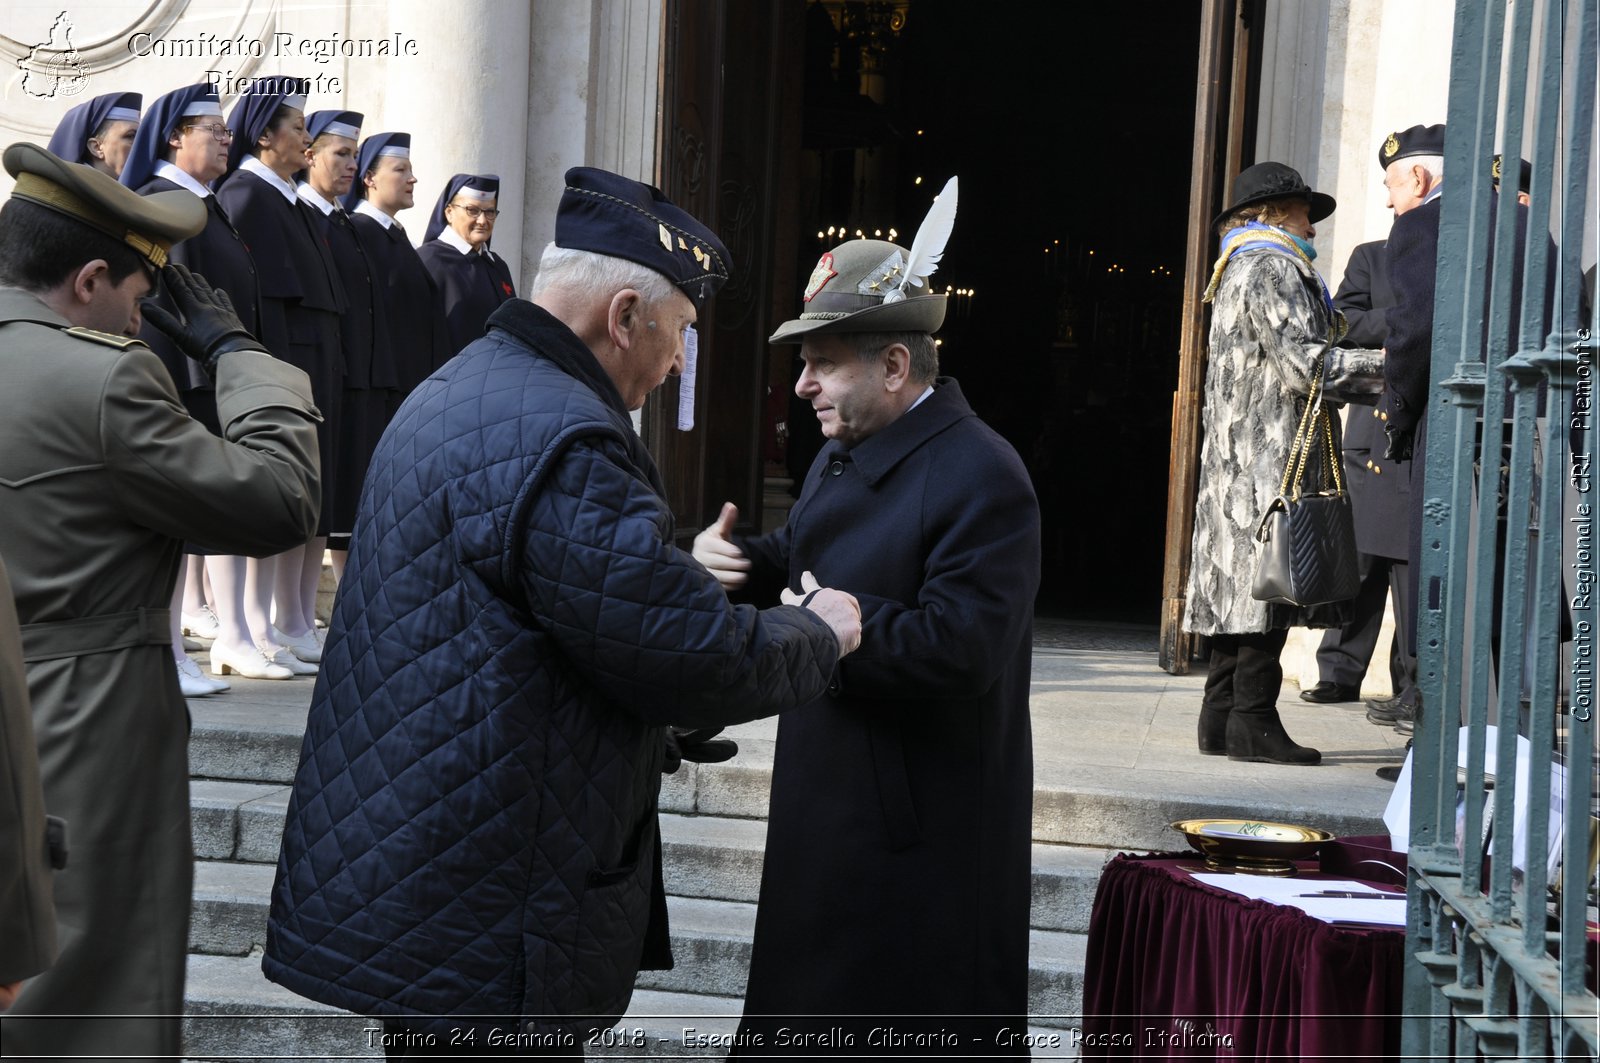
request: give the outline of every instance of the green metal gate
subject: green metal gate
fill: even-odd
[[[1592,196],[1598,0],[1456,0],[1428,429],[1419,602],[1419,680],[1425,708],[1418,725],[1412,789],[1406,1011],[1402,1048],[1406,1059],[1595,1058],[1600,1034],[1587,924],[1593,916],[1595,793],[1595,522],[1600,516],[1600,470],[1592,470],[1595,318],[1585,223]],[[1533,170],[1524,261],[1516,261],[1516,160],[1520,148]],[[1497,212],[1491,212],[1490,158],[1500,148],[1508,161]],[[1546,859],[1552,834],[1560,834],[1564,859],[1553,882]],[[1526,785],[1511,785],[1519,751],[1527,762]],[[1522,277],[1521,313],[1513,321],[1513,275]],[[1493,789],[1485,789],[1485,763],[1496,765]]]

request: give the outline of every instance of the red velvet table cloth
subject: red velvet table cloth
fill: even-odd
[[[1081,1050],[1084,1057],[1328,1060],[1396,1058],[1399,1050],[1404,931],[1337,928],[1293,908],[1243,898],[1196,882],[1184,868],[1199,868],[1200,857],[1118,855],[1106,868],[1100,880],[1089,929]],[[1310,884],[1326,877],[1308,867],[1300,875]]]

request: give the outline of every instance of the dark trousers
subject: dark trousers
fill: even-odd
[[[1211,635],[1211,660],[1203,696],[1203,706],[1215,711],[1251,714],[1274,710],[1283,679],[1283,672],[1280,657],[1287,638],[1287,628],[1261,633]]]
[[[383,1026],[385,1058],[389,1060],[422,1059],[442,1059],[471,1060],[519,1057],[580,1060],[584,1058],[582,1042],[575,1039],[563,1044],[534,1043],[509,1046],[488,1044],[482,1033],[472,1035],[413,1030],[404,1023],[385,1019]]]
[[[1413,622],[1412,586],[1406,562],[1363,553],[1360,558],[1363,575],[1350,622],[1325,633],[1317,653],[1319,679],[1342,686],[1359,688],[1369,666],[1381,629],[1385,603],[1392,597],[1395,608],[1394,640],[1391,646],[1389,669],[1393,692],[1407,705],[1415,701],[1416,658],[1405,650],[1405,633]]]

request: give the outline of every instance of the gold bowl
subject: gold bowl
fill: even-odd
[[[1172,828],[1184,834],[1190,845],[1204,856],[1206,866],[1214,870],[1285,876],[1296,874],[1293,861],[1310,859],[1324,843],[1334,840],[1334,835],[1324,830],[1295,825],[1233,818],[1183,820],[1172,823]]]

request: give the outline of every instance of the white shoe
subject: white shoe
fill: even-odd
[[[206,648],[207,643],[189,636],[185,635],[181,637],[182,647],[186,653],[190,653],[202,651]]]
[[[322,645],[312,632],[292,637],[287,635],[275,626],[270,629],[271,642],[289,650],[293,656],[301,661],[315,664],[320,663],[322,654]]]
[[[288,647],[274,643],[257,643],[260,652],[275,664],[285,668],[295,675],[316,675],[319,670],[318,664],[299,659]]]
[[[217,687],[204,677],[197,663],[185,656],[175,660],[182,695],[186,698],[195,698],[209,696],[218,692]]]
[[[220,632],[220,621],[209,605],[202,605],[198,611],[193,613],[185,611],[181,615],[181,630],[183,635],[208,641],[216,639]]]
[[[217,640],[210,647],[210,669],[213,675],[222,677],[233,672],[247,678],[280,680],[292,678],[295,673],[288,668],[274,662],[270,656],[253,646],[239,647]]]

